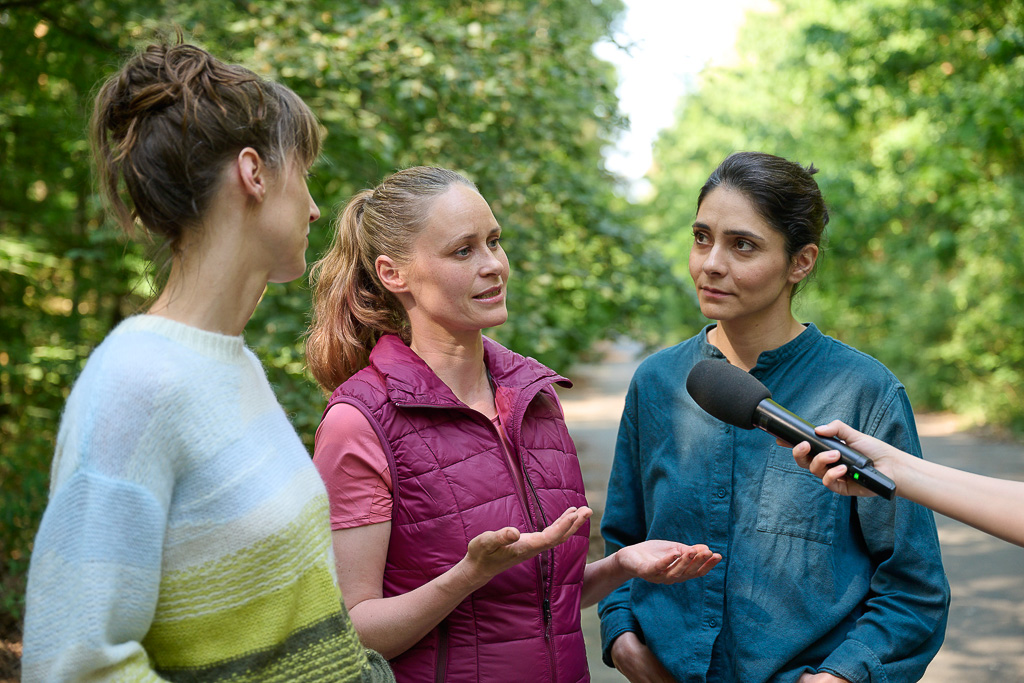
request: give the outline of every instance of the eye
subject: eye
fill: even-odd
[[[695,230],[693,233],[694,243],[700,245],[705,244],[709,242],[709,238],[707,234],[703,231]]]
[[[736,248],[740,251],[753,251],[755,248],[755,244],[752,242],[744,239],[740,239],[736,241]]]
[[[455,255],[461,257],[467,257],[470,253],[470,247],[466,246],[459,249],[454,252]]]
[[[487,244],[489,248],[493,250],[498,248],[500,241],[500,237],[494,237],[489,240]]]

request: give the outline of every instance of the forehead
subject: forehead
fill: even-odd
[[[723,232],[736,230],[754,233],[770,240],[774,237],[781,240],[785,238],[769,224],[757,211],[752,201],[742,191],[726,186],[719,186],[706,195],[698,210],[695,222],[715,232]]]
[[[479,193],[466,185],[456,184],[432,200],[428,206],[427,215],[421,237],[432,240],[443,241],[456,238],[468,233],[489,232],[497,227],[497,223],[487,203]]]

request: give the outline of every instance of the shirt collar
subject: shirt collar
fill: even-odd
[[[794,339],[779,347],[765,351],[759,354],[757,364],[751,369],[751,374],[757,375],[765,373],[773,367],[803,351],[823,336],[814,323],[807,323],[804,330]],[[716,347],[709,342],[707,336],[709,331],[718,325],[713,323],[706,326],[698,337],[701,356],[704,358],[725,359],[724,354]]]

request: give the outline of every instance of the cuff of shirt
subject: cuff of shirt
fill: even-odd
[[[623,607],[605,613],[601,617],[602,661],[608,666],[614,668],[614,664],[611,657],[611,648],[616,638],[626,632],[633,632],[639,635],[642,633],[638,620],[628,608]]]
[[[818,669],[818,672],[827,672],[854,683],[870,683],[870,681],[886,681],[882,663],[869,647],[857,640],[847,639],[835,650],[829,655]]]

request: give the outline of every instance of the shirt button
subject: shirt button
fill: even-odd
[[[720,498],[725,498],[727,495],[727,490],[724,488],[719,488],[716,493],[717,497]]]
[[[717,621],[713,618],[709,618],[706,623],[708,624],[706,625],[713,628],[717,626]]]

